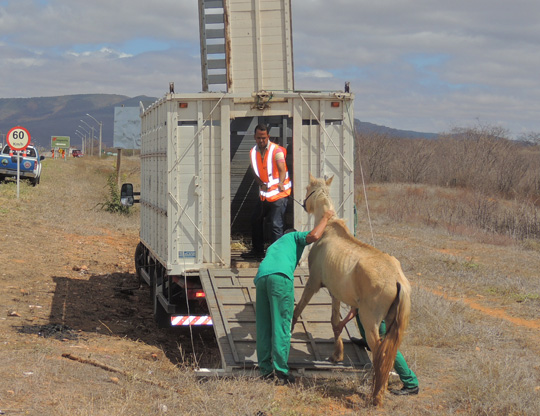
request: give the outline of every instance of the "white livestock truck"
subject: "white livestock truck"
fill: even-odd
[[[292,77],[292,50],[290,16],[290,0],[227,0],[209,1],[199,0],[200,7],[203,92],[190,94],[170,93],[146,108],[141,108],[142,132],[141,137],[140,242],[136,250],[136,266],[138,273],[151,288],[155,319],[161,325],[212,325],[218,341],[224,372],[253,367],[256,363],[255,342],[255,288],[253,281],[259,263],[241,261],[236,242],[250,243],[250,218],[258,193],[250,168],[249,151],[254,145],[254,127],[261,122],[269,126],[271,139],[287,149],[287,163],[294,188],[286,216],[287,228],[310,230],[314,224],[297,201],[303,200],[310,173],[318,177],[334,177],[331,190],[337,213],[354,230],[354,134],[353,95],[347,91],[320,92],[294,91]],[[346,362],[337,366],[326,361],[333,351],[333,336],[330,323],[330,296],[322,289],[306,309],[292,335],[290,365],[295,369],[360,368],[369,362],[366,353],[351,343],[345,334]],[[295,278],[295,298],[299,299],[309,273],[305,259],[297,270]],[[133,186],[124,183],[122,193],[123,199],[133,201]],[[215,25],[221,23],[222,47],[216,46]],[[208,92],[209,86],[222,83],[227,92]],[[351,323],[344,332],[357,336],[357,329]],[[223,73],[213,74],[211,68],[217,69]],[[225,59],[218,58],[225,51]]]

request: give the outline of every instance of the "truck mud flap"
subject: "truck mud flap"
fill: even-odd
[[[258,269],[200,269],[200,275],[207,302],[213,321],[215,334],[218,342],[222,365],[222,369],[202,369],[197,375],[228,375],[239,372],[254,373],[257,365],[256,348],[256,326],[255,321],[256,291],[253,279]],[[335,364],[328,360],[333,351],[334,339],[330,322],[331,312],[331,297],[324,287],[312,299],[300,317],[292,335],[289,365],[293,372],[300,373],[337,371],[358,372],[370,367],[371,363],[365,350],[352,343],[350,337],[361,337],[354,320],[348,323],[342,334],[345,354],[343,362]],[[308,278],[308,270],[296,270],[295,277],[295,301],[299,300]],[[341,316],[345,316],[350,308],[342,305]]]

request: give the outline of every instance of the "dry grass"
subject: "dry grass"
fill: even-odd
[[[138,208],[128,217],[111,214],[94,208],[107,197],[106,177],[114,171],[114,160],[89,158],[65,161],[45,161],[42,183],[35,188],[22,185],[20,199],[16,201],[13,184],[0,184],[0,221],[14,227],[4,229],[12,243],[26,249],[33,238],[41,250],[26,263],[8,263],[17,256],[15,248],[2,246],[0,261],[11,266],[0,271],[0,356],[0,409],[7,414],[50,415],[250,415],[285,416],[308,415],[444,415],[459,414],[482,415],[540,415],[540,329],[531,325],[540,317],[538,274],[540,263],[537,239],[497,241],[486,239],[486,233],[471,225],[458,226],[459,215],[451,213],[447,201],[461,196],[436,188],[387,185],[370,188],[369,195],[376,247],[397,256],[413,285],[413,309],[409,330],[401,349],[408,362],[419,378],[421,391],[418,397],[400,398],[388,395],[383,409],[372,409],[368,404],[371,386],[369,373],[360,378],[332,377],[306,377],[291,388],[257,380],[255,374],[228,378],[197,379],[193,370],[196,362],[219,362],[217,347],[201,334],[195,334],[195,350],[188,333],[158,329],[152,322],[147,287],[125,297],[115,296],[112,286],[133,283],[132,253],[135,247],[124,246],[138,235]],[[28,329],[50,324],[56,311],[80,319],[68,321],[74,326],[74,338],[41,337]],[[138,159],[123,159],[123,179],[138,185]],[[358,236],[371,243],[370,230],[359,204]],[[66,353],[120,370],[116,372],[61,357]],[[65,248],[64,257],[54,257],[48,248],[55,239]],[[91,265],[87,275],[71,268],[78,260]],[[91,297],[92,308],[81,308],[84,294]],[[21,226],[34,229],[23,237],[16,234]],[[400,382],[393,377],[390,386],[400,388]],[[7,316],[9,311],[17,311],[20,316]],[[450,217],[455,228],[446,226]]]
[[[529,202],[501,200],[495,199],[484,194],[464,189],[440,188],[424,185],[394,185],[383,186],[394,200],[399,202],[385,207],[385,214],[395,222],[415,222],[432,227],[446,227],[450,233],[469,235],[480,238],[486,243],[506,245],[512,244],[514,240],[540,239],[540,209]]]
[[[54,228],[66,229],[75,225],[78,233],[87,234],[94,234],[101,229],[120,230],[138,226],[138,205],[132,209],[133,213],[129,218],[107,213],[99,209],[99,204],[104,202],[108,194],[106,178],[116,172],[115,164],[117,159],[107,158],[77,158],[64,161],[48,159],[43,161],[42,178],[42,183],[33,189],[26,181],[21,181],[20,188],[20,199],[16,201],[16,183],[11,181],[0,185],[0,198],[2,208],[0,214],[27,217],[27,213],[32,213],[35,207],[33,203],[39,203],[40,207],[39,220],[50,225]],[[137,187],[140,182],[140,166],[138,158],[124,158],[122,162],[122,170],[120,182],[130,181]]]
[[[538,378],[536,372],[531,370],[531,365],[538,361],[536,356],[515,349],[512,355],[502,356],[499,351],[491,351],[484,349],[480,349],[458,364],[458,368],[463,375],[456,387],[464,392],[459,396],[454,398],[456,407],[467,409],[470,414],[485,415],[529,415],[540,414],[540,402],[537,389],[538,385]]]

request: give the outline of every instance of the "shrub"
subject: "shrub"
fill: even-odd
[[[120,197],[120,192],[118,188],[117,181],[117,177],[116,173],[111,173],[107,178],[107,184],[109,191],[108,198],[107,196],[106,201],[97,205],[102,210],[113,213],[117,213],[123,215],[129,215],[130,213],[129,207],[121,204]]]

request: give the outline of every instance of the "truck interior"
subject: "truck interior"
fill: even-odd
[[[293,178],[292,152],[293,148],[292,127],[292,119],[286,116],[273,116],[271,117],[256,117],[238,118],[231,121],[230,151],[231,171],[231,238],[233,242],[238,241],[244,243],[251,244],[251,217],[258,198],[258,187],[254,179],[250,164],[250,151],[255,144],[254,135],[255,126],[262,124],[268,125],[270,140],[286,149],[286,162],[290,178]],[[293,210],[293,199],[289,198],[285,219],[286,223],[284,229],[292,228],[294,223]],[[298,195],[297,200],[303,197]]]

